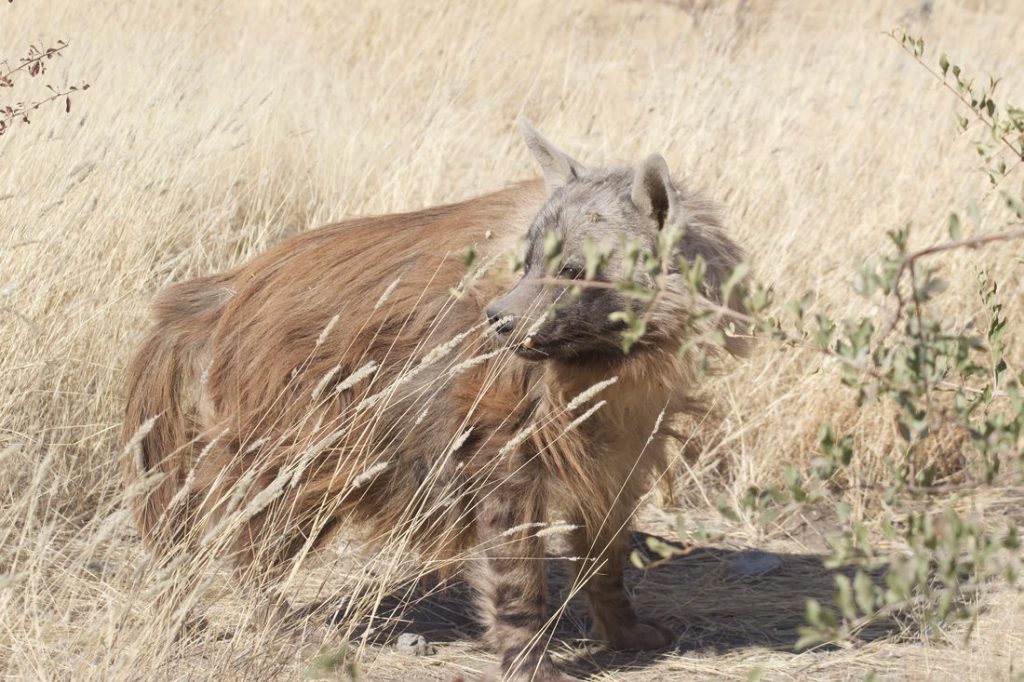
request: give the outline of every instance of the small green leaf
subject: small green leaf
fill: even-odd
[[[811,626],[821,627],[823,623],[822,618],[822,610],[820,602],[813,598],[808,598],[805,607],[805,619]]]
[[[471,247],[467,247],[462,254],[462,260],[464,265],[467,270],[470,270],[476,261],[477,256],[475,250]]]
[[[863,614],[870,615],[874,613],[875,609],[875,595],[874,586],[869,576],[864,571],[858,571],[855,576],[853,583],[855,597],[858,607]]]
[[[856,608],[854,602],[852,586],[848,577],[844,575],[840,574],[835,576],[836,588],[836,603],[845,618],[851,621],[855,619],[857,615]]]
[[[543,243],[543,250],[546,261],[546,268],[549,273],[555,272],[558,266],[558,260],[562,253],[563,247],[563,242],[560,236],[553,231],[548,231],[545,235]]]
[[[951,213],[949,217],[949,235],[951,240],[956,241],[960,241],[962,234],[962,223],[957,213]]]
[[[1024,220],[1024,201],[1019,197],[1014,196],[1006,192],[1003,192],[1003,196],[1008,206],[1015,214],[1018,219]]]
[[[800,636],[794,645],[795,651],[801,651],[821,643],[825,640],[818,631],[811,628],[802,627],[798,629]]]
[[[749,267],[744,261],[733,269],[728,278],[723,284],[721,288],[723,300],[727,301],[733,290],[745,277],[749,271]]]

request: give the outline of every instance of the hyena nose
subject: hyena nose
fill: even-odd
[[[493,327],[496,334],[505,335],[509,334],[515,329],[515,323],[514,318],[494,306],[490,306],[485,310],[488,321]]]

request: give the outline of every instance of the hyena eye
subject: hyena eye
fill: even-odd
[[[558,273],[558,279],[568,279],[572,280],[581,279],[584,274],[584,269],[574,265],[567,264],[562,266]]]

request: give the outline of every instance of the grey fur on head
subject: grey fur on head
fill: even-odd
[[[714,206],[673,179],[663,156],[654,153],[635,166],[584,166],[556,147],[521,116],[518,123],[522,136],[543,171],[549,195],[527,231],[521,279],[488,307],[488,317],[505,321],[498,331],[525,357],[536,359],[571,358],[577,363],[588,357],[599,361],[621,355],[622,313],[646,316],[646,331],[636,348],[677,341],[689,314],[681,263],[702,259],[706,265],[700,293],[713,302],[740,309],[740,299],[734,291],[726,302],[721,287],[742,259],[742,252],[722,231]],[[667,292],[649,312],[638,298],[623,295],[613,287],[584,287],[578,295],[569,296],[567,287],[550,284],[551,277],[564,281],[582,278],[589,267],[587,254],[598,244],[606,255],[599,271],[589,275],[608,284],[626,279],[649,290],[657,285],[648,269],[631,265],[627,255],[634,248],[647,255],[666,258],[663,285]],[[665,230],[671,230],[680,237],[673,254],[657,253]],[[554,263],[545,251],[548,234],[556,237],[559,248]]]

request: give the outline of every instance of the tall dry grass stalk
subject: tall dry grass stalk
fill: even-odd
[[[119,377],[154,291],[169,282],[235,265],[288,235],[346,215],[392,212],[470,196],[533,173],[511,124],[522,111],[580,156],[598,162],[638,159],[655,150],[726,208],[726,224],[781,300],[814,291],[818,308],[838,317],[876,313],[849,292],[852,270],[883,247],[885,230],[913,221],[915,244],[940,239],[948,211],[976,197],[1001,201],[974,173],[974,150],[952,130],[954,103],[880,33],[903,22],[978,71],[1000,75],[1010,100],[1024,101],[1022,9],[1015,3],[978,0],[827,2],[545,2],[344,4],[317,2],[62,3],[15,2],[0,9],[0,50],[18,50],[46,33],[72,44],[49,75],[85,77],[94,85],[66,118],[42,116],[0,138],[0,669],[11,678],[264,678],[322,672],[313,659],[321,644],[335,652],[346,639],[370,679],[441,679],[482,669],[486,656],[464,641],[446,645],[431,659],[396,657],[373,646],[375,635],[397,627],[385,619],[388,603],[431,599],[428,571],[408,551],[415,525],[333,557],[305,557],[281,578],[281,592],[294,604],[326,603],[340,627],[290,638],[273,627],[250,590],[238,586],[217,560],[222,527],[170,564],[155,562],[143,551],[125,512],[118,468]],[[713,507],[780,478],[779,460],[806,462],[816,454],[818,425],[824,418],[859,438],[853,517],[874,520],[884,507],[871,484],[883,477],[898,434],[886,408],[859,409],[836,385],[834,366],[814,353],[763,346],[747,361],[709,383],[722,419],[678,428],[704,435],[697,459],[681,459],[674,492],[683,507],[729,547],[755,545],[792,554],[822,551],[824,521],[793,514],[766,528],[750,517],[728,522]],[[709,655],[670,652],[619,678],[742,677],[757,666],[769,677],[849,678],[875,670],[900,677],[982,679],[1006,676],[1024,638],[1020,596],[1007,595],[981,617],[970,645],[923,643],[896,629],[857,649],[800,654],[754,646],[724,647]],[[692,628],[744,635],[801,613],[807,577],[748,592],[726,589],[714,564],[700,564],[695,590],[660,584],[679,604],[647,603],[652,610],[678,608]],[[1003,285],[1006,313],[1014,325],[1024,312],[1014,250],[1000,246],[983,252],[953,252],[943,263],[953,287],[943,303],[954,320],[976,315],[974,264],[980,260]],[[224,524],[239,523],[303,476],[302,458],[256,491],[240,488]],[[1019,490],[997,490],[973,500],[978,515],[1019,514]],[[307,454],[350,437],[342,424],[321,424]],[[486,356],[450,357],[443,346],[422,350],[457,374]],[[600,406],[600,386],[574,404],[578,422]],[[341,392],[375,375],[370,363],[336,385]],[[566,654],[553,631],[560,609],[536,643]],[[371,461],[349,485],[355,490],[389,463]],[[536,530],[554,537],[569,529],[557,524]],[[188,627],[201,607],[208,627]],[[334,376],[309,396],[316,406]],[[470,434],[451,433],[452,453]],[[657,529],[660,514],[648,509],[645,517]],[[401,386],[381,386],[380,401]]]

